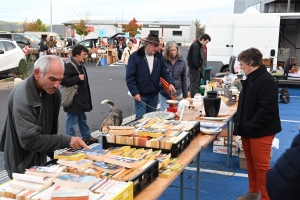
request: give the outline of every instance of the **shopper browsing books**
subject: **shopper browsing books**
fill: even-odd
[[[47,160],[47,156],[53,159],[55,149],[70,148],[76,149],[81,147],[88,148],[84,141],[78,137],[73,137],[63,134],[57,135],[58,127],[58,118],[60,107],[61,95],[58,89],[64,73],[64,65],[60,58],[56,56],[47,55],[39,58],[34,65],[34,73],[12,90],[9,96],[8,109],[8,113],[1,139],[0,146],[0,151],[4,152],[5,168],[10,178],[12,178],[12,173],[23,173],[32,166],[38,166],[44,164]]]

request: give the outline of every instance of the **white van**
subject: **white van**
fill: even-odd
[[[212,15],[209,19],[206,27],[206,31],[211,37],[211,41],[208,45],[208,62],[207,66],[211,66],[214,72],[225,71],[228,66],[229,58],[233,55],[237,57],[240,52],[251,47],[257,47],[262,53],[264,58],[273,58],[273,68],[276,67],[279,62],[284,62],[287,57],[295,57],[296,63],[300,63],[300,13],[252,13],[246,14]],[[236,67],[239,63],[235,62]]]
[[[26,33],[35,35],[37,37],[40,39],[43,37],[45,38],[47,37],[52,38],[50,37],[55,37],[57,41],[57,42],[56,46],[59,47],[64,47],[64,43],[61,39],[59,34],[54,32],[35,32],[27,31],[23,33],[27,34]]]

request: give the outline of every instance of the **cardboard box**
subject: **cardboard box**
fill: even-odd
[[[244,150],[239,149],[239,165],[240,169],[247,169],[247,160],[246,162],[245,154]],[[272,157],[272,153],[273,151],[271,147],[270,158],[271,159]]]
[[[247,165],[246,158],[241,158],[240,156],[239,161],[239,168],[242,169],[247,169]]]
[[[223,154],[227,154],[227,148],[228,150],[227,146],[223,146],[213,145],[213,152],[216,153]],[[232,156],[238,156],[238,149],[236,148],[232,148]]]

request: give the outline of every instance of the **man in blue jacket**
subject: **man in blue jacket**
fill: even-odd
[[[156,50],[160,43],[157,35],[153,34],[149,34],[147,38],[145,38],[145,45],[135,52],[130,56],[126,70],[126,80],[127,86],[131,94],[134,98],[135,102],[136,118],[142,117],[146,113],[156,111],[157,106],[158,102],[158,94],[160,90],[159,81],[160,83],[160,77],[164,78],[169,84],[170,91],[176,92],[174,85],[175,83],[168,70],[165,64],[164,57]]]

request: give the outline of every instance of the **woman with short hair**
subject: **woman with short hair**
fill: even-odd
[[[266,174],[270,167],[270,155],[272,142],[276,133],[281,132],[281,124],[279,115],[278,100],[278,87],[274,79],[263,64],[262,54],[257,48],[250,48],[243,51],[238,55],[238,59],[241,68],[247,77],[246,80],[241,80],[242,88],[240,93],[237,111],[234,120],[234,130],[233,134],[241,136],[242,143],[247,163],[248,178],[249,184],[249,192],[238,198],[238,200],[259,199],[266,200],[270,200],[266,188]]]
[[[183,98],[187,98],[188,90],[187,85],[186,66],[186,62],[183,58],[179,51],[177,43],[174,41],[167,41],[164,53],[165,63],[166,64],[171,75],[175,82],[176,95],[178,96],[178,100],[180,100],[183,96]],[[165,111],[169,106],[166,100],[170,100],[171,98],[171,94],[167,92],[165,88],[163,87],[161,83],[160,82],[161,88],[159,93],[160,105],[160,109],[161,111]]]

